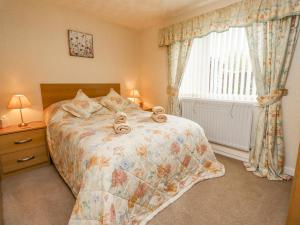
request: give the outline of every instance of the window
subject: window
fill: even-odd
[[[234,100],[241,101],[254,101],[256,98],[256,87],[254,77],[252,71],[251,63],[245,28],[230,28],[228,31],[220,33],[212,33],[202,38],[194,39],[192,48],[180,89],[179,94],[180,97],[191,97],[209,99]]]

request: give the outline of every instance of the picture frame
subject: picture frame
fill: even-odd
[[[88,33],[81,32],[72,30],[68,30],[68,34],[69,52],[70,56],[84,57],[89,58],[94,58],[93,41],[93,35]]]

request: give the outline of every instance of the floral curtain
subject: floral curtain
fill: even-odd
[[[244,26],[250,25],[254,23],[265,22],[272,20],[279,19],[289,16],[300,14],[300,0],[244,0],[212,12],[207,13],[173,25],[161,29],[159,43],[160,46],[168,46],[177,42],[181,42],[187,40],[191,40],[197,37],[204,36],[214,31],[219,32],[227,30],[231,27]]]
[[[271,180],[287,179],[287,176],[283,175],[285,149],[284,144],[282,113],[282,106],[281,101],[282,97],[288,93],[285,87],[291,62],[293,55],[299,32],[299,16],[290,16],[280,19],[272,20],[262,23],[255,23],[247,28],[247,33],[254,74],[255,74],[258,96],[257,100],[261,109],[256,132],[255,147],[250,153],[249,163],[245,164],[248,171],[253,171],[257,176],[266,177]]]
[[[168,47],[168,62],[169,66],[168,85],[167,89],[168,99],[168,113],[179,116],[181,115],[180,104],[179,106],[178,90],[179,90],[183,75],[186,64],[187,61],[189,56],[192,44],[192,40],[185,40],[187,41],[178,42],[174,43],[169,46]]]

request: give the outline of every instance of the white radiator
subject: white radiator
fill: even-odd
[[[207,137],[209,141],[215,143],[236,148],[242,150],[249,151],[251,142],[251,130],[254,104],[246,103],[242,103],[218,101],[211,100],[189,99],[181,99],[182,109],[182,116],[186,118],[190,119],[199,124],[204,130]]]

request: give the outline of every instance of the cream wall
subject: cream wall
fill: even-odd
[[[167,80],[168,68],[167,66],[168,62],[166,48],[158,48],[158,28],[154,27],[140,32],[140,73],[140,81],[141,93],[144,101],[150,105],[161,105],[166,106],[167,102],[166,88],[167,84]]]
[[[283,98],[283,117],[285,137],[286,149],[286,166],[294,169],[296,165],[297,156],[298,148],[300,141],[300,75],[299,77],[300,71],[300,66],[299,62],[300,56],[300,40],[299,38],[296,48],[293,60],[291,66],[289,76],[287,82],[286,87],[289,91],[289,95]]]
[[[167,85],[167,52],[165,48],[158,48],[158,29],[166,24],[164,24],[147,29],[140,32],[142,54],[141,55],[141,74],[140,78],[141,82],[140,84],[144,100],[150,104],[160,104],[166,107],[167,101],[166,89]],[[299,61],[300,57],[300,41],[299,39],[296,49],[286,87],[289,89],[289,95],[283,98],[283,107],[284,127],[286,147],[286,172],[293,175],[297,156],[298,147],[300,140],[300,75],[299,77],[300,69]],[[186,17],[188,15],[182,15],[182,18]],[[205,12],[203,10],[198,12],[200,13]],[[206,10],[210,10],[213,8],[209,8]],[[176,20],[171,21],[176,23]],[[176,19],[180,21],[180,18]],[[229,3],[233,1],[228,1]]]
[[[98,82],[102,83],[109,82],[120,82],[122,91],[124,94],[126,89],[137,85],[139,72],[138,53],[139,50],[137,44],[139,40],[137,31],[121,27],[104,21],[100,19],[78,11],[71,11],[64,8],[48,5],[39,1],[19,0],[1,0],[0,9],[0,116],[4,114],[8,115],[10,123],[14,123],[19,122],[19,113],[15,110],[7,110],[6,106],[12,94],[20,93],[24,94],[29,98],[32,103],[31,109],[25,109],[24,114],[26,121],[40,120],[42,117],[41,109],[42,109],[39,84],[45,82],[51,82],[55,83],[64,82],[68,83],[75,82]],[[93,34],[94,42],[94,52],[95,58],[94,59],[69,56],[67,37],[67,29],[72,29]]]

